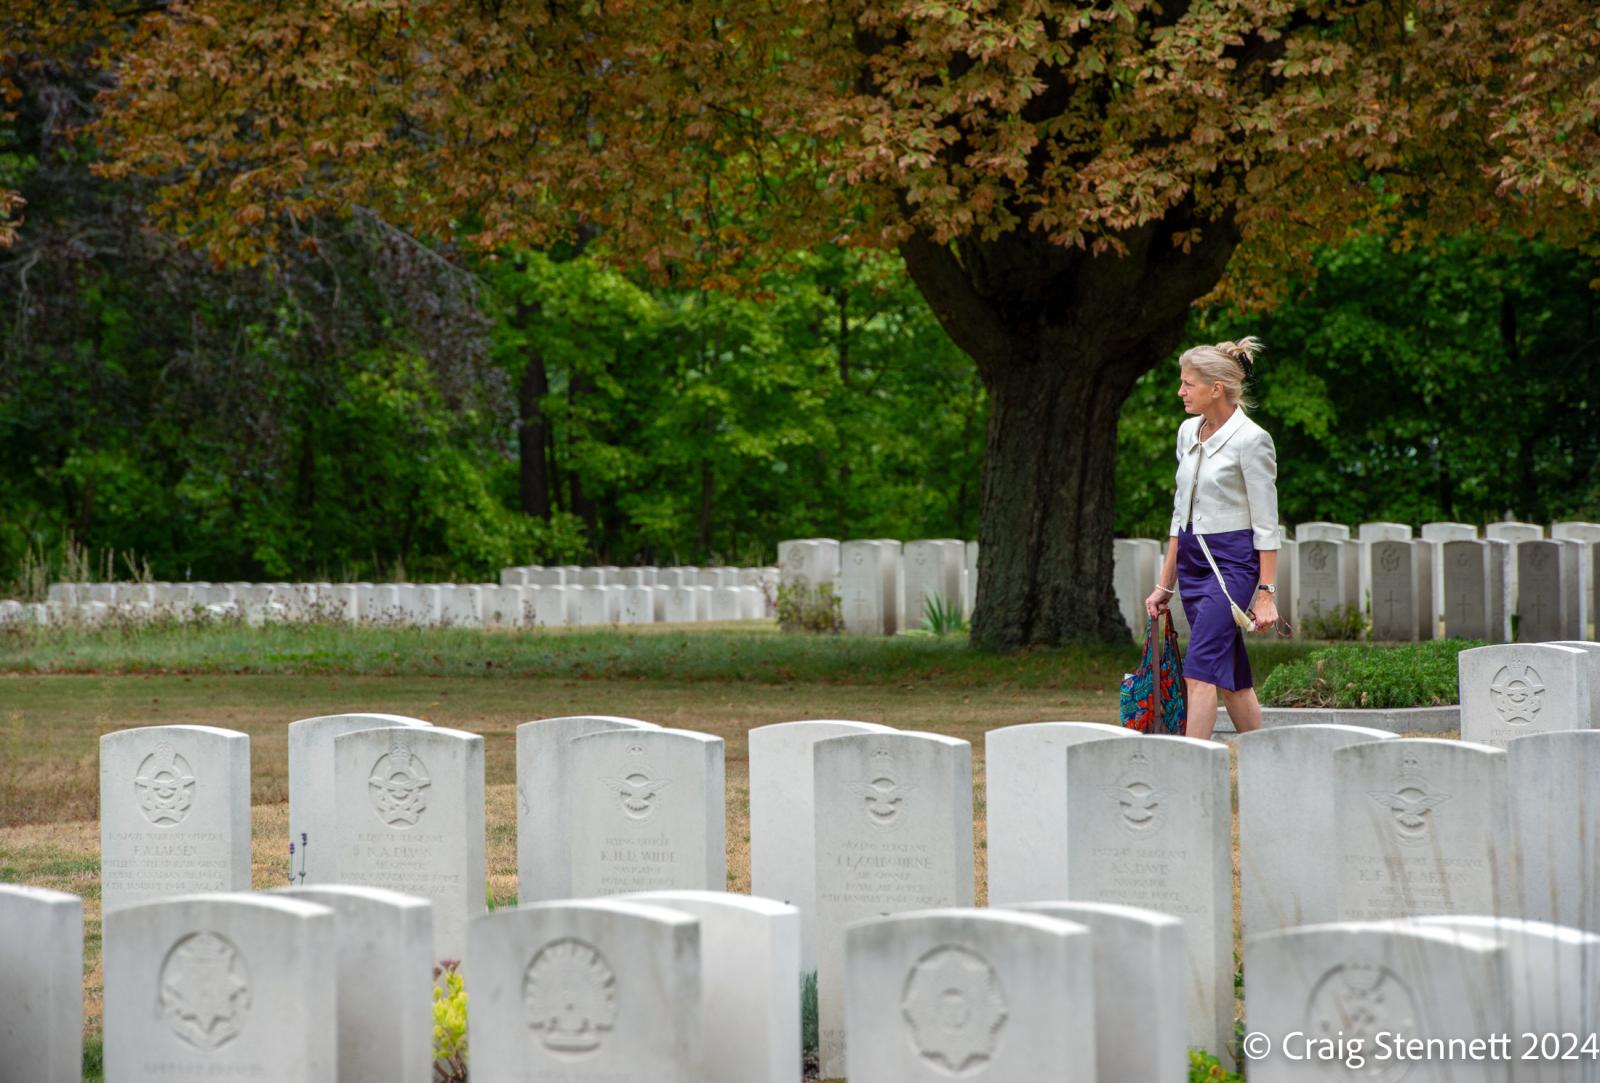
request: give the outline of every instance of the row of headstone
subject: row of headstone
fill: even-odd
[[[1549,757],[1516,793],[1572,795],[1575,814],[1545,818],[1509,800],[1504,753],[1468,742],[1388,741],[1329,752],[1321,745],[1282,766],[1258,769],[1250,757],[1270,741],[1317,740],[1319,727],[1294,727],[1241,737],[1241,856],[1248,930],[1257,911],[1287,916],[1276,927],[1316,920],[1300,896],[1253,905],[1248,894],[1262,884],[1300,885],[1297,873],[1264,862],[1336,869],[1334,891],[1313,879],[1304,896],[1338,900],[1337,918],[1366,920],[1441,911],[1545,916],[1580,925],[1596,863],[1577,840],[1600,837],[1600,823],[1584,803],[1599,777],[1592,743]],[[1189,1043],[1226,1052],[1232,979],[1227,754],[1222,746],[1180,739],[1135,742],[1115,727],[1062,723],[996,730],[988,736],[990,897],[995,906],[1050,900],[1130,905],[1172,914],[1184,925]],[[754,891],[799,906],[817,962],[825,1070],[844,1061],[845,930],[855,919],[972,904],[972,761],[965,741],[842,722],[801,722],[751,731],[751,860]],[[546,719],[519,727],[518,821],[554,826],[518,834],[522,899],[723,886],[721,741],[630,719]],[[323,846],[333,851],[335,877],[420,894],[435,904],[435,957],[461,957],[466,926],[483,908],[482,738],[402,719],[338,716],[299,723],[291,735],[291,824],[299,846],[296,882],[313,887]],[[112,913],[161,876],[170,890],[213,890],[248,850],[248,833],[213,830],[248,808],[248,754],[244,736],[200,727],[157,727],[103,738],[102,828],[133,864],[108,867],[105,908]],[[1492,679],[1519,704],[1550,686],[1545,674],[1534,689],[1525,668]],[[330,777],[332,825],[320,828],[301,791]],[[1507,739],[1512,761],[1540,740],[1600,738],[1593,729]],[[1594,658],[1587,649],[1526,647],[1540,665]],[[1275,780],[1281,791],[1262,802],[1251,796],[1256,780]],[[1322,836],[1281,845],[1286,822]],[[247,888],[248,864],[221,886]],[[1563,714],[1554,692],[1538,713]],[[117,886],[116,869],[147,878]],[[1251,833],[1254,818],[1272,828]]]
[[[192,896],[121,909],[105,918],[104,1047],[106,1078],[261,1078],[313,1083],[422,1083],[432,1075],[428,903],[372,888],[335,888]],[[473,1073],[489,1079],[601,1079],[620,1082],[799,1083],[799,936],[795,909],[773,901],[713,892],[658,892],[613,898],[530,904],[478,917],[471,926],[469,1039]],[[978,1078],[1021,1081],[1065,1077],[1176,1083],[1187,1078],[1182,921],[1169,915],[1125,906],[1057,901],[982,910],[952,907],[866,918],[846,932],[842,1070],[856,1083]],[[1307,924],[1246,935],[1245,1042],[1252,1080],[1300,1080],[1352,1074],[1404,1079],[1407,1060],[1450,1064],[1440,1079],[1590,1083],[1596,1058],[1583,1046],[1600,1009],[1600,936],[1569,927],[1491,914],[1452,914]],[[76,896],[0,885],[0,951],[13,966],[0,972],[0,1061],[43,1083],[80,1078],[82,907]]]
[[[846,634],[887,635],[925,625],[935,608],[953,618],[970,616],[975,606],[978,576],[978,544],[949,538],[902,542],[890,539],[850,540],[814,538],[784,541],[779,544],[779,583],[787,590],[814,592],[826,586],[838,598]]]
[[[433,1078],[433,907],[422,898],[366,887],[335,885],[257,893],[196,894],[123,907],[104,917],[104,1061],[107,1080],[163,1078],[256,1079],[319,1083],[424,1083]],[[796,911],[775,901],[715,892],[661,891],[603,900],[531,904],[475,918],[464,973],[471,985],[468,1040],[475,1079],[566,1078],[693,1083],[799,1083],[801,1068],[799,933]],[[0,1078],[55,1083],[81,1078],[83,1022],[82,900],[62,893],[0,884],[0,1001]]]
[[[1276,606],[1295,628],[1310,628],[1343,612],[1370,613],[1374,641],[1432,640],[1440,635],[1502,643],[1513,639],[1513,616],[1517,617],[1516,641],[1537,642],[1585,638],[1600,610],[1600,524],[1573,522],[1553,524],[1548,540],[1537,525],[1511,522],[1488,524],[1481,539],[1477,527],[1458,523],[1427,523],[1416,540],[1408,524],[1361,523],[1355,536],[1342,524],[1311,522],[1297,525],[1292,537],[1280,527]],[[1114,584],[1120,612],[1137,638],[1145,624],[1144,602],[1156,583],[1167,543],[1148,539],[1117,539],[1115,545]],[[1180,591],[1171,610],[1181,636],[1188,632]]]
[[[390,714],[350,714],[300,720],[289,726],[289,847],[291,883],[300,886],[345,883],[392,889],[428,898],[435,907],[436,958],[459,958],[465,949],[467,923],[486,906],[483,737]],[[667,889],[723,889],[726,880],[723,740],[625,719],[583,716],[526,722],[517,732],[519,895],[525,901]],[[201,726],[177,725],[120,730],[101,738],[102,903],[106,911],[176,894],[247,890],[250,884],[249,737],[243,733]]]
[[[233,617],[255,624],[289,620],[436,627],[536,627],[634,625],[661,622],[736,621],[765,619],[773,614],[771,576],[757,575],[758,582],[721,585],[679,584],[462,585],[458,584],[81,584],[59,583],[49,587],[49,602],[25,607],[18,603],[4,603],[15,620],[43,623],[100,622],[116,615],[132,619],[217,619]],[[676,574],[683,569],[661,569]]]

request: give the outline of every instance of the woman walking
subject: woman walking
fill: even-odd
[[[1184,664],[1188,701],[1187,735],[1205,740],[1211,738],[1217,716],[1219,692],[1237,732],[1259,729],[1262,718],[1240,626],[1233,608],[1253,614],[1252,629],[1260,632],[1276,625],[1275,582],[1279,546],[1275,448],[1271,437],[1245,415],[1244,383],[1251,375],[1260,343],[1249,336],[1241,341],[1194,347],[1181,355],[1179,396],[1191,417],[1180,426],[1177,438],[1177,484],[1168,550],[1155,588],[1145,603],[1152,618],[1167,610],[1178,587],[1191,632]]]

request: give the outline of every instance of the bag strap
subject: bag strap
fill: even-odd
[[[1195,533],[1195,537],[1199,544],[1218,582],[1223,594],[1237,620],[1242,622],[1250,620],[1249,615],[1242,610],[1232,599],[1225,582],[1206,542],[1203,534]]]

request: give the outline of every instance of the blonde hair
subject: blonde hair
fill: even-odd
[[[1227,342],[1193,347],[1183,353],[1179,359],[1180,367],[1190,369],[1206,384],[1222,382],[1229,403],[1253,408],[1255,404],[1244,397],[1244,383],[1253,373],[1255,356],[1263,350],[1260,341],[1252,336],[1247,336],[1236,342]]]

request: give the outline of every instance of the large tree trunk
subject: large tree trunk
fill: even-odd
[[[1130,632],[1118,611],[1112,585],[1116,436],[1119,409],[1139,376],[1170,356],[1182,339],[1190,305],[1216,284],[1238,239],[1229,223],[1204,223],[1203,239],[1186,254],[1171,244],[1172,233],[1199,225],[1184,211],[1123,235],[1124,253],[1098,255],[1054,246],[1035,234],[1013,233],[989,242],[966,241],[946,246],[915,236],[900,247],[909,271],[948,333],[977,363],[991,401],[981,497],[979,589],[971,633],[976,644],[1005,649],[1070,642],[1127,642]],[[1149,453],[1171,454],[1166,445]]]
[[[548,373],[542,356],[536,352],[529,358],[518,387],[519,418],[518,433],[520,503],[523,514],[549,521],[552,515],[551,490],[547,452],[550,428],[545,417],[543,401],[549,390]]]

